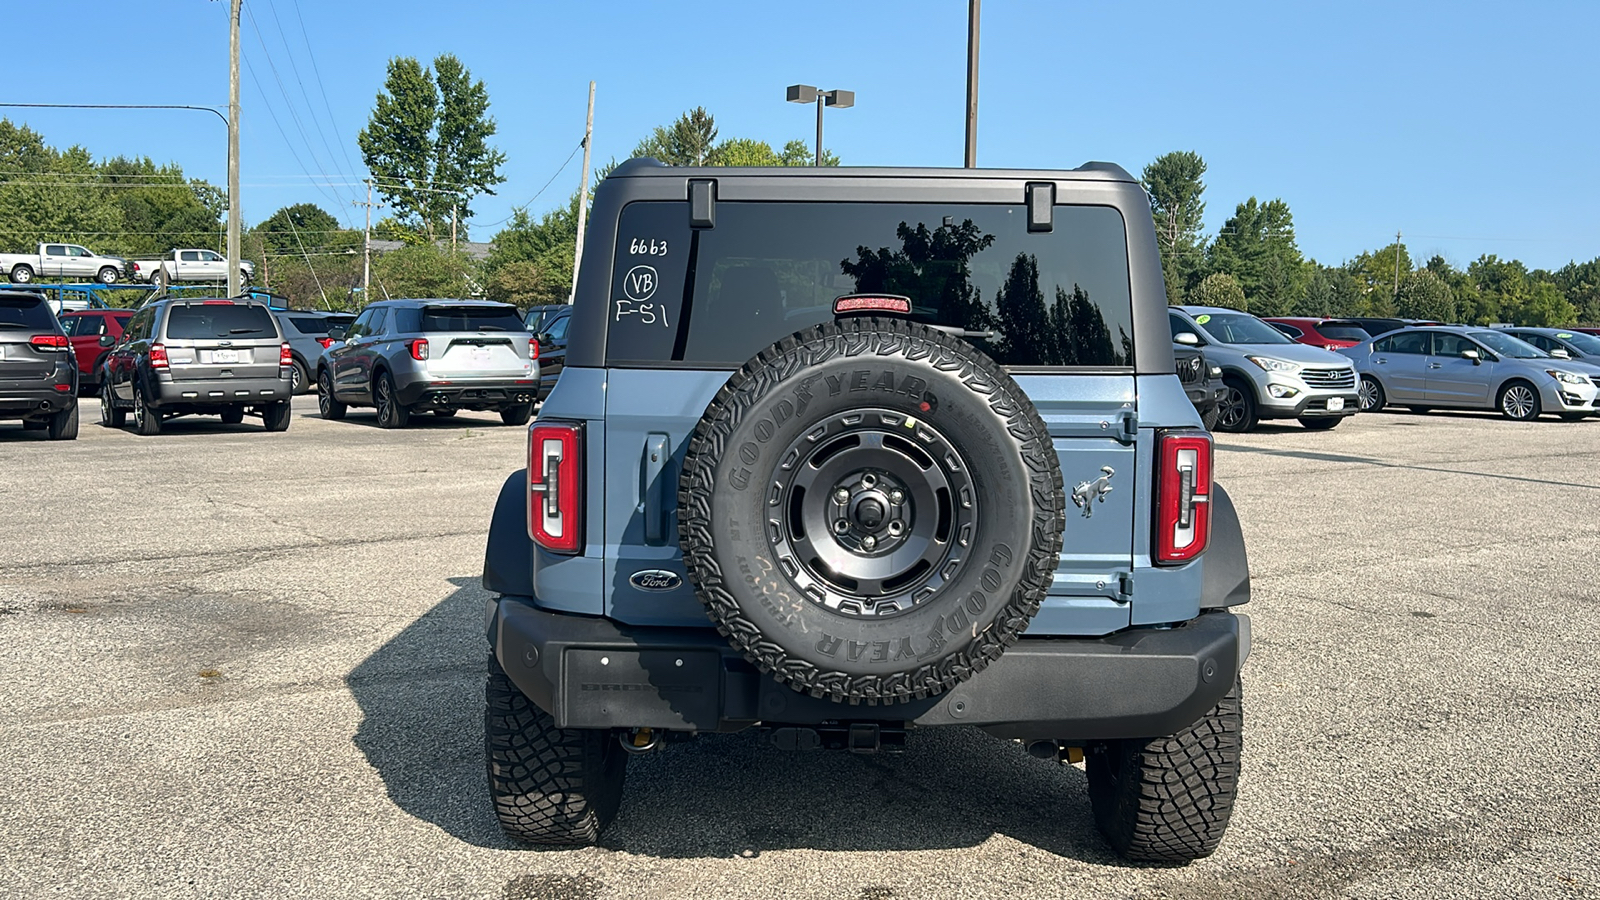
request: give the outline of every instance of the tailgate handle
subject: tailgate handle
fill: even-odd
[[[667,527],[665,493],[667,488],[664,477],[669,451],[668,435],[660,433],[648,433],[646,439],[642,463],[643,479],[643,499],[644,535],[647,544],[660,545],[665,543]]]

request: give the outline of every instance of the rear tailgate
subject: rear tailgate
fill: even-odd
[[[53,377],[58,359],[62,358],[63,351],[35,349],[31,342],[36,335],[57,335],[58,329],[52,313],[43,301],[34,297],[0,296],[0,381],[28,381]]]
[[[428,379],[457,381],[465,379],[503,380],[528,378],[531,371],[530,335],[513,307],[450,305],[424,307],[421,311],[420,336],[428,342],[425,366]]]
[[[267,308],[259,304],[227,301],[201,301],[190,304],[177,304],[170,308],[163,341],[166,346],[174,381],[215,380],[226,378],[278,378],[281,340],[277,325]]]

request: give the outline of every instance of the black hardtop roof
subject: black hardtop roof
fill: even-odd
[[[609,173],[608,178],[673,177],[734,178],[743,176],[776,177],[807,179],[868,178],[879,179],[900,177],[924,179],[933,178],[966,179],[1071,180],[1139,183],[1137,178],[1115,163],[1092,161],[1073,169],[992,169],[988,168],[793,166],[755,167],[686,167],[670,166],[649,156],[626,160]]]

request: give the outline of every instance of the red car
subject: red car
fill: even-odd
[[[1570,330],[1600,336],[1600,328],[1586,327],[1575,327]]]
[[[1275,328],[1297,342],[1330,350],[1335,350],[1351,347],[1371,337],[1368,331],[1355,323],[1334,319],[1299,317],[1274,317],[1263,319]]]
[[[125,325],[134,314],[134,310],[110,309],[91,309],[64,313],[58,318],[68,337],[80,371],[80,393],[92,393],[98,389],[100,363],[108,349],[99,342],[102,335],[109,335],[114,341],[122,335]]]

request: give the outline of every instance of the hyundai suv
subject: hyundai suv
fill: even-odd
[[[1227,388],[1216,430],[1227,432],[1246,432],[1263,419],[1297,419],[1306,429],[1328,430],[1359,410],[1356,370],[1348,359],[1336,353],[1294,341],[1268,323],[1252,315],[1232,309],[1195,306],[1172,307],[1168,315],[1174,341],[1204,348],[1208,359],[1223,370],[1223,380]]]
[[[7,291],[0,293],[0,419],[20,419],[25,430],[46,430],[51,440],[73,440],[78,432],[77,388],[79,373],[68,337],[43,297],[33,293]]]
[[[238,424],[248,415],[261,417],[267,431],[280,432],[289,428],[293,358],[267,305],[247,299],[163,299],[144,306],[131,317],[118,341],[102,334],[100,341],[111,348],[103,364],[100,395],[102,425],[121,428],[131,410],[136,431],[142,435],[159,435],[164,421],[183,415],[218,415],[226,424]]]
[[[320,411],[325,419],[342,419],[350,406],[373,406],[380,427],[404,428],[414,413],[427,412],[445,418],[461,410],[494,410],[508,426],[528,423],[539,392],[538,340],[528,332],[514,305],[483,301],[406,299],[377,302],[367,306],[345,332],[343,340],[333,343],[318,357],[316,377]]]
[[[976,727],[1053,761],[1085,760],[1094,819],[1111,846],[1133,860],[1184,861],[1209,854],[1221,839],[1235,801],[1241,748],[1240,667],[1249,650],[1248,620],[1231,610],[1250,596],[1242,532],[1226,493],[1212,481],[1212,443],[1176,374],[1159,257],[1147,197],[1134,176],[1103,162],[1070,171],[674,168],[641,158],[621,164],[599,187],[583,252],[564,371],[529,431],[527,467],[506,479],[490,526],[484,571],[490,650],[485,719],[490,793],[503,830],[522,842],[553,845],[593,843],[619,807],[628,758],[703,734],[756,729],[779,748],[889,752],[915,727]]]

